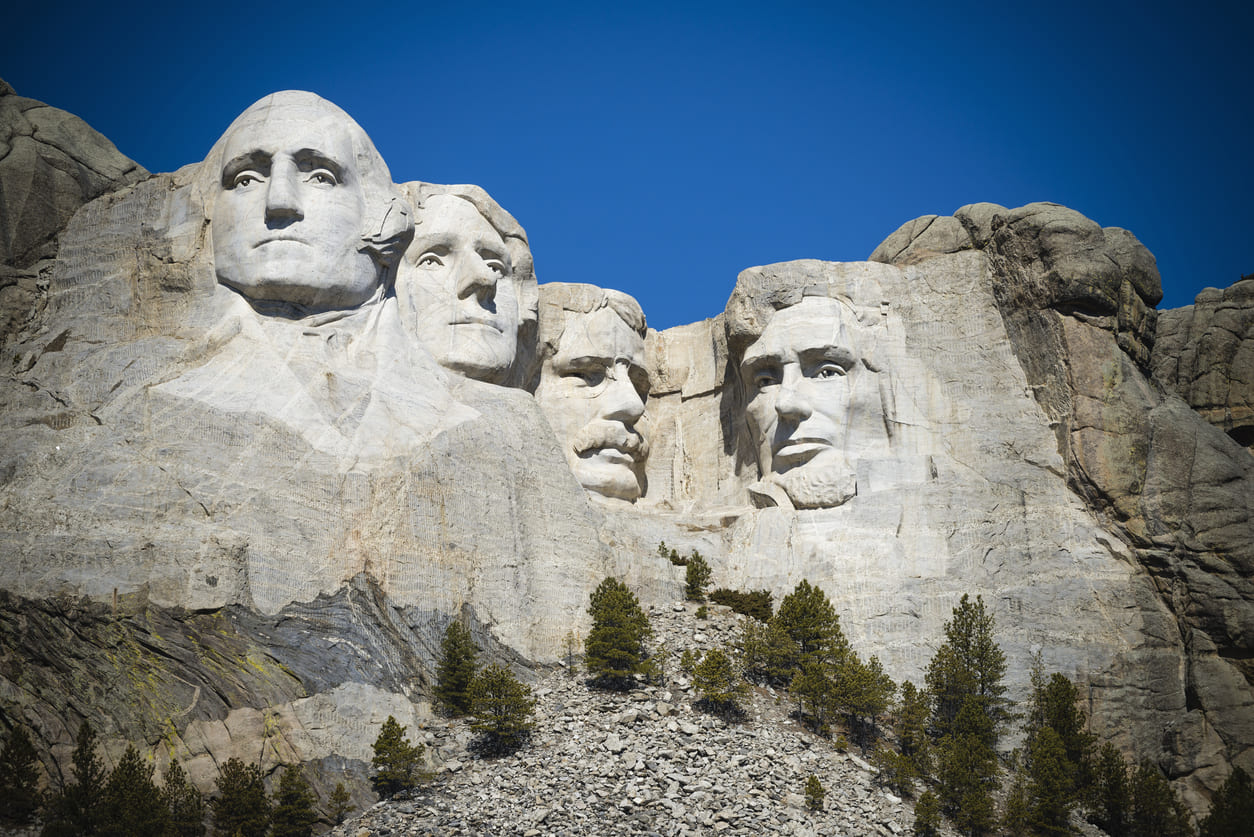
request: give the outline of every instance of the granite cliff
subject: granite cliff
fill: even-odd
[[[980,593],[995,611],[1013,696],[1025,695],[1032,655],[1084,685],[1098,736],[1161,765],[1200,810],[1234,763],[1253,769],[1254,463],[1249,445],[1249,282],[1200,296],[1192,310],[1157,313],[1161,285],[1153,257],[1132,235],[1051,203],[1009,209],[984,203],[906,223],[861,263],[793,262],[745,269],[717,317],[657,333],[629,297],[585,286],[538,286],[523,227],[478,187],[393,182],[367,137],[342,111],[307,94],[283,93],[248,109],[201,163],[151,176],[123,159],[83,166],[109,175],[38,230],[25,197],[0,191],[0,229],[30,244],[4,251],[7,275],[27,276],[4,303],[0,512],[1,719],[32,725],[54,776],[81,718],[90,718],[114,750],[140,740],[162,761],[176,755],[205,787],[226,757],[311,763],[321,784],[364,771],[372,730],[390,713],[410,724],[429,718],[433,652],[447,620],[461,614],[490,656],[538,677],[560,657],[567,634],[587,629],[586,597],[605,575],[622,576],[646,604],[667,605],[680,593],[681,573],[654,553],[659,541],[708,556],[716,585],[785,593],[804,577],[826,590],[859,652],[878,655],[893,678],[918,680],[960,595]],[[296,230],[324,206],[345,214],[324,235],[345,238],[324,286],[277,274],[295,245],[281,240],[263,271],[238,262],[253,219]],[[330,125],[351,153],[310,164],[278,147],[256,170],[235,165],[309,124]],[[95,160],[99,136],[82,130],[56,147],[71,159]],[[8,123],[38,110],[7,93],[0,106]],[[319,189],[344,188],[359,199],[335,205]],[[275,194],[288,175],[307,203]]]

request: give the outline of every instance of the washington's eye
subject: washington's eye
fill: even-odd
[[[324,169],[319,169],[310,173],[307,181],[324,186],[335,186],[339,182],[335,175]]]
[[[250,171],[245,171],[235,175],[231,182],[231,188],[245,188],[261,181],[260,177],[257,173]]]
[[[419,257],[416,263],[418,267],[430,268],[440,266],[444,264],[441,258],[436,254],[432,252],[426,252]]]
[[[845,375],[846,371],[837,364],[828,362],[820,365],[814,370],[812,377],[823,379],[841,377]]]

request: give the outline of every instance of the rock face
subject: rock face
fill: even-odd
[[[258,753],[267,768],[297,757],[321,783],[366,768],[369,730],[389,714],[417,723],[427,717],[434,648],[449,619],[464,617],[489,655],[537,678],[587,626],[587,596],[607,574],[623,578],[648,605],[674,601],[683,573],[655,554],[658,541],[707,556],[717,585],[785,594],[804,577],[827,591],[859,652],[878,655],[893,678],[919,680],[961,595],[981,594],[996,615],[1012,696],[1025,696],[1033,655],[1084,685],[1097,734],[1163,766],[1200,808],[1234,763],[1254,768],[1251,674],[1254,458],[1149,374],[1160,285],[1152,256],[1131,235],[1047,203],[1011,210],[986,203],[904,225],[865,263],[786,262],[742,271],[722,314],[663,332],[647,331],[634,299],[581,285],[537,289],[525,231],[479,187],[392,183],[368,138],[344,112],[310,94],[285,92],[248,109],[201,163],[118,188],[81,207],[61,235],[46,304],[5,350],[11,374],[1,381],[0,589],[8,591],[0,672],[0,713],[34,726],[54,774],[80,718],[90,718],[114,746],[133,739],[188,761],[202,785],[225,757]],[[1228,380],[1241,380],[1246,366],[1235,351]],[[311,124],[328,146],[299,139]]]
[[[1176,392],[1200,414],[1250,451],[1254,453],[1254,276],[1248,276],[1225,290],[1207,289],[1197,296],[1194,305],[1160,312],[1152,361],[1154,377]]]

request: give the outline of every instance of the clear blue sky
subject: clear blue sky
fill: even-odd
[[[20,0],[7,17],[0,76],[25,95],[80,115],[150,171],[166,171],[200,160],[236,114],[266,93],[291,88],[315,91],[349,111],[371,135],[398,180],[479,183],[529,230],[539,281],[592,282],[636,295],[656,328],[694,321],[720,312],[741,268],[795,258],[860,260],[903,222],[981,200],[1016,206],[1041,199],[1064,203],[1104,225],[1130,228],[1156,255],[1165,286],[1164,308],[1188,304],[1203,286],[1227,286],[1254,269],[1253,3],[1226,2],[872,3],[446,3],[204,3],[73,4]]]

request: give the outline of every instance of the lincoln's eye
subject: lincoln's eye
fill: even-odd
[[[776,370],[768,369],[756,371],[752,378],[754,386],[758,389],[762,389],[779,384],[779,375]]]

